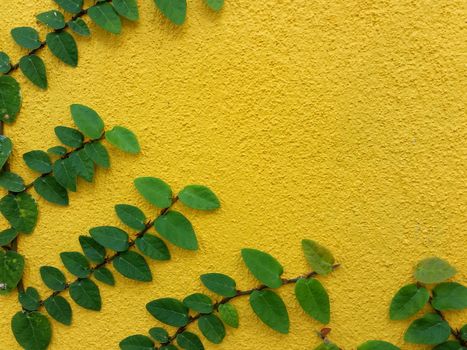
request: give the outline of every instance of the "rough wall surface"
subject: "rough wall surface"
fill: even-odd
[[[77,69],[68,68],[44,50],[50,88],[42,93],[15,73],[23,85],[24,106],[16,124],[6,129],[15,144],[12,168],[31,180],[34,175],[25,168],[20,155],[32,149],[46,149],[56,143],[53,131],[55,125],[71,125],[68,105],[77,102],[96,108],[108,125],[122,124],[132,128],[139,135],[144,151],[137,158],[113,152],[111,170],[98,172],[95,184],[81,183],[68,208],[57,207],[40,200],[41,218],[33,235],[21,239],[20,248],[27,258],[26,284],[43,288],[37,269],[44,264],[60,266],[59,252],[79,249],[77,237],[96,225],[118,224],[112,205],[126,202],[152,210],[138,197],[131,181],[138,176],[160,176],[178,190],[188,183],[208,184],[222,198],[222,209],[214,214],[189,213],[199,236],[201,249],[197,254],[174,249],[172,263],[151,263],[155,280],[147,285],[118,278],[116,287],[102,287],[104,306],[99,314],[74,307],[74,324],[70,328],[55,323],[52,350],[116,349],[120,339],[158,324],[145,310],[146,301],[163,296],[180,297],[202,289],[196,276],[211,270],[232,274],[246,288],[256,283],[240,262],[239,251],[243,246],[268,250],[284,264],[287,276],[294,276],[308,270],[299,247],[301,238],[315,239],[332,248],[343,268],[323,280],[332,298],[332,338],[347,350],[372,337],[390,340],[406,349],[424,349],[403,343],[402,334],[408,322],[391,322],[388,318],[388,303],[399,286],[410,281],[412,266],[420,259],[434,254],[447,259],[459,269],[458,280],[466,282],[467,143],[465,65],[466,40],[465,3],[459,0],[356,0],[336,1],[284,0],[266,1],[228,0],[222,14],[213,14],[198,0],[190,0],[187,24],[176,29],[160,17],[151,0],[140,0],[141,19],[138,24],[125,23],[123,35],[116,37],[92,26],[93,38],[79,39],[80,61]],[[259,323],[247,306],[247,300],[236,300],[242,316],[240,330],[229,330],[225,343],[208,349],[309,349],[318,342],[315,332],[321,327],[301,312],[288,286],[279,292],[287,301],[291,318],[291,335],[278,335]],[[9,30],[16,26],[35,25],[34,14],[56,7],[51,0],[1,0],[0,49],[19,59],[21,52],[10,39]],[[19,350],[10,331],[10,318],[18,309],[15,295],[0,298],[0,350]],[[457,327],[466,314],[450,313],[450,318]]]

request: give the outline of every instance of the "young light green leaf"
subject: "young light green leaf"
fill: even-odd
[[[89,260],[94,262],[98,264],[104,262],[106,256],[106,252],[104,247],[97,242],[92,238],[88,236],[79,236],[79,242],[84,253]]]
[[[73,120],[76,125],[81,132],[86,136],[92,139],[98,139],[102,134],[104,129],[104,125],[103,121],[99,115],[92,109],[86,106],[78,104],[72,104],[70,108]]]
[[[110,160],[109,155],[106,148],[100,143],[96,142],[91,142],[93,143],[88,143],[84,146],[84,150],[88,156],[95,164],[104,168],[107,169],[110,167]]]
[[[19,62],[19,67],[21,71],[31,82],[37,86],[42,89],[47,89],[47,79],[45,65],[42,59],[36,55],[31,54],[22,57]]]
[[[20,87],[16,80],[9,76],[0,76],[0,120],[6,123],[10,124],[15,121],[20,109],[22,100],[21,96]]]
[[[167,208],[171,206],[172,202],[172,191],[169,185],[162,180],[158,178],[148,177],[139,177],[134,180],[135,187],[142,196],[148,201],[152,204],[160,208]]]
[[[93,22],[103,29],[111,33],[116,34],[120,34],[122,25],[120,18],[111,5],[107,3],[99,3],[88,9],[88,14]]]
[[[189,185],[184,188],[180,192],[178,196],[181,202],[187,206],[194,209],[203,210],[214,210],[220,208],[220,202],[216,196],[208,187],[199,185]]]
[[[14,289],[15,289],[22,277],[24,269],[24,264],[25,264],[23,256],[13,251],[4,251],[0,250],[0,283],[4,288],[0,289],[0,294],[7,294]]]
[[[136,230],[141,231],[146,228],[146,217],[144,213],[138,208],[134,206],[130,205],[123,204],[115,205],[115,210],[117,215],[122,222],[128,226]]]
[[[40,296],[37,290],[36,289],[32,287],[28,287],[25,291],[20,291],[18,294],[18,299],[23,309],[30,311],[36,311],[40,306]]]
[[[64,298],[58,295],[52,295],[44,301],[44,306],[49,315],[57,321],[63,324],[67,325],[71,325],[72,317],[72,310],[70,305],[68,301]]]
[[[15,192],[22,192],[25,188],[24,180],[18,175],[14,173],[10,172],[6,172],[4,171],[0,173],[0,187],[2,187],[8,191]]]
[[[13,147],[13,145],[10,138],[0,135],[0,169],[2,169],[4,165],[7,161],[11,154]]]
[[[233,305],[229,303],[225,304],[220,304],[218,309],[220,317],[224,323],[225,323],[231,327],[236,328],[240,327],[239,326],[239,319],[238,312],[234,305]]]
[[[67,152],[67,149],[65,147],[61,146],[53,146],[47,150],[47,153],[49,153],[60,156],[64,156]]]
[[[17,230],[13,228],[8,228],[10,229],[6,229],[0,232],[0,246],[6,246],[10,244],[18,235],[18,234]]]
[[[224,4],[224,0],[205,0],[207,5],[213,10],[216,11],[220,11],[222,8]]]
[[[97,311],[101,309],[102,302],[99,290],[96,284],[92,281],[88,279],[81,279],[74,282],[70,285],[70,295],[73,300],[80,306],[87,309]]]
[[[50,159],[47,153],[43,151],[38,150],[34,150],[23,154],[23,159],[28,167],[32,170],[43,174],[48,173],[52,171],[52,164]]]
[[[35,50],[41,46],[41,42],[39,38],[39,33],[34,28],[28,27],[18,27],[11,30],[11,34],[16,43],[22,47],[31,50]]]
[[[204,350],[204,347],[201,341],[197,335],[193,333],[186,331],[183,332],[176,337],[177,343],[182,349],[189,350]]]
[[[198,250],[198,244],[196,236],[190,221],[180,213],[175,211],[168,211],[163,215],[158,217],[155,222],[155,228],[159,234],[173,244],[181,248],[189,250]]]
[[[138,140],[136,136],[133,132],[128,129],[121,126],[116,126],[110,130],[105,132],[105,136],[107,141],[114,146],[119,149],[125,152],[132,154],[136,154],[140,152],[140,146]]]
[[[65,21],[63,14],[60,12],[55,10],[51,10],[43,13],[38,14],[36,17],[39,21],[55,30],[59,30],[64,28],[66,24]]]
[[[199,313],[206,314],[212,313],[213,309],[213,305],[212,300],[208,296],[201,293],[195,293],[188,296],[183,300],[183,304],[190,309]]]
[[[149,337],[142,335],[134,335],[126,338],[119,343],[119,346],[121,350],[154,350],[154,343]]]
[[[201,316],[198,320],[198,325],[199,329],[204,336],[211,342],[215,344],[220,344],[223,340],[226,334],[225,326],[221,320],[216,316],[212,314],[208,314],[210,315],[205,315]]]
[[[309,264],[314,270],[317,274],[326,275],[333,271],[333,265],[335,261],[333,255],[328,249],[314,241],[305,239],[302,242],[302,247],[305,256]]]
[[[151,315],[161,322],[176,327],[183,327],[188,323],[189,319],[188,308],[181,302],[176,299],[170,298],[162,298],[150,302],[145,306]]]
[[[3,74],[4,74],[10,71],[11,67],[10,59],[8,55],[4,52],[0,51],[0,73]]]
[[[76,42],[72,35],[65,31],[58,32],[52,32],[47,34],[46,38],[46,42],[51,52],[64,63],[73,67],[76,67],[78,64],[78,50]]]
[[[148,265],[144,257],[137,253],[133,251],[125,251],[117,256],[113,261],[113,265],[116,270],[124,276],[130,279],[138,281],[147,282],[152,281],[152,275]]]
[[[328,324],[330,320],[330,306],[329,297],[325,289],[317,279],[301,279],[296,283],[295,290],[296,297],[301,307],[307,314],[321,323]]]
[[[93,274],[95,278],[99,281],[111,286],[115,286],[115,280],[113,275],[111,271],[105,267],[101,267],[96,270],[95,270]]]
[[[149,333],[152,338],[161,343],[165,343],[168,342],[169,338],[169,334],[168,333],[164,328],[158,327],[154,327],[149,330]]]
[[[24,192],[15,195],[11,194],[3,197],[0,201],[0,210],[3,215],[16,230],[21,233],[30,233],[33,231],[37,221],[38,215],[38,211],[37,204],[31,195]]]
[[[72,161],[69,157],[64,159],[59,159],[54,163],[53,168],[53,175],[57,182],[63,187],[71,191],[75,192],[77,189],[77,175]]]
[[[81,150],[74,152],[70,155],[69,159],[71,159],[72,163],[77,175],[84,179],[84,180],[91,183],[94,176],[94,163],[84,150]]]
[[[262,291],[254,291],[251,295],[249,299],[250,304],[253,310],[263,323],[275,330],[286,335],[289,331],[290,323],[288,313],[285,305],[279,295],[270,290],[264,290]]]
[[[83,4],[83,0],[54,0],[56,3],[66,11],[72,14],[76,14],[80,12],[82,8]]]
[[[86,278],[90,273],[90,268],[89,263],[85,256],[78,252],[61,252],[60,255],[62,262],[68,271],[79,278]]]
[[[399,350],[401,349],[396,346],[392,344],[385,341],[375,340],[371,340],[364,343],[357,347],[357,350]]]
[[[283,268],[279,262],[273,257],[269,254],[255,249],[246,248],[241,250],[241,254],[244,262],[250,271],[256,278],[267,286],[271,288],[279,288],[282,284],[281,276],[283,272]]]
[[[88,26],[85,21],[80,18],[77,18],[77,19],[67,22],[67,24],[73,32],[77,34],[85,37],[89,37],[91,34],[90,30]]]
[[[64,206],[68,205],[69,201],[68,194],[65,188],[62,187],[53,176],[46,176],[37,178],[34,182],[34,188],[36,192],[46,200],[52,203]]]
[[[200,276],[200,278],[205,287],[215,293],[225,297],[232,297],[236,295],[237,291],[236,286],[236,282],[230,277],[226,275],[219,273],[207,273],[209,274],[204,274]]]
[[[63,291],[66,287],[66,280],[64,274],[58,269],[54,267],[50,266],[42,266],[40,269],[40,274],[43,281],[47,287],[55,291]]]
[[[117,13],[131,21],[137,21],[139,18],[138,6],[136,0],[112,0],[112,4]]]
[[[64,145],[74,148],[78,148],[82,146],[84,140],[84,136],[78,130],[71,128],[63,126],[57,126],[54,130],[57,137]]]
[[[124,231],[116,227],[110,226],[101,226],[90,229],[90,234],[100,245],[118,252],[122,252],[128,250],[129,246],[128,238],[129,240],[128,234]]]
[[[414,315],[420,311],[428,301],[430,296],[428,290],[421,286],[415,284],[411,284],[401,288],[394,297],[391,302],[390,309],[390,320],[401,320],[406,319]]]
[[[173,23],[177,25],[180,25],[184,23],[186,16],[187,5],[186,0],[155,0],[155,3],[162,13],[166,17]]]
[[[437,285],[433,290],[433,298],[431,302],[432,306],[437,310],[461,310],[467,308],[467,288],[461,284],[454,282],[445,282]]]
[[[152,259],[162,261],[170,260],[171,255],[166,244],[160,238],[150,234],[146,233],[141,237],[137,238],[135,243],[138,249],[145,255]]]
[[[51,338],[51,326],[49,320],[45,316],[38,312],[25,313],[20,311],[21,312],[16,313],[12,320],[11,325],[13,333],[18,343],[26,350],[44,350],[48,348]]]
[[[439,283],[444,281],[452,277],[456,274],[456,269],[450,265],[447,261],[436,257],[432,257],[423,260],[418,263],[415,269],[414,276],[416,280],[422,283],[430,284],[435,283]]]
[[[447,341],[450,335],[450,327],[447,322],[442,319],[439,315],[431,313],[425,315],[421,318],[416,320],[411,323],[404,336],[405,341],[410,343],[421,344],[436,345],[441,343]]]

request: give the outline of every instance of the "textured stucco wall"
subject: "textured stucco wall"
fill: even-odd
[[[411,280],[411,269],[419,259],[433,254],[446,258],[461,271],[457,278],[466,283],[467,133],[465,110],[465,54],[466,50],[465,3],[459,0],[363,0],[327,1],[321,0],[229,1],[220,15],[211,14],[199,0],[189,0],[188,22],[181,28],[170,27],[155,9],[152,0],[140,0],[141,20],[138,24],[125,23],[123,35],[116,37],[92,26],[93,38],[79,40],[80,60],[78,69],[66,67],[45,51],[41,55],[47,63],[50,89],[42,93],[15,73],[23,84],[24,106],[16,124],[6,130],[16,143],[12,168],[32,180],[33,174],[24,167],[20,154],[35,148],[46,149],[56,143],[52,129],[57,125],[71,125],[68,106],[77,102],[96,108],[108,125],[125,124],[138,133],[144,151],[136,158],[113,151],[111,171],[98,171],[95,184],[79,183],[79,193],[71,195],[70,208],[60,208],[41,201],[40,221],[33,235],[21,239],[20,248],[27,258],[26,284],[43,287],[37,270],[44,264],[60,265],[58,252],[79,249],[77,237],[96,225],[117,224],[112,205],[119,203],[137,204],[151,211],[136,194],[131,181],[141,175],[162,177],[177,189],[188,183],[206,183],[222,198],[222,210],[214,214],[189,213],[201,241],[199,254],[173,249],[173,262],[151,264],[155,279],[150,285],[119,279],[116,287],[101,287],[104,303],[102,312],[96,313],[74,307],[74,324],[70,328],[55,323],[52,350],[116,349],[123,336],[143,332],[157,323],[145,310],[146,302],[157,297],[186,295],[202,289],[196,276],[215,270],[233,275],[244,288],[256,283],[238,258],[240,248],[247,246],[266,250],[279,257],[290,277],[308,270],[298,244],[303,237],[315,239],[332,248],[343,268],[323,280],[332,298],[332,339],[349,350],[368,338],[388,339],[407,349],[419,349],[403,343],[401,334],[409,322],[389,322],[387,315],[388,303],[399,286]],[[289,287],[281,290],[291,313],[291,335],[278,335],[257,322],[244,299],[235,303],[241,310],[241,329],[230,331],[224,343],[211,349],[310,349],[319,342],[314,333],[320,326],[300,312]],[[35,25],[34,14],[55,7],[51,0],[1,0],[0,5],[0,48],[17,59],[21,53],[8,34],[14,26]],[[0,350],[19,349],[10,332],[10,317],[18,310],[16,295],[0,298]],[[451,313],[455,325],[466,315]]]

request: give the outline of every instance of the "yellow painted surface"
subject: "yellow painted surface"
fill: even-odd
[[[77,102],[96,108],[109,126],[122,124],[136,131],[144,152],[135,158],[113,150],[111,171],[99,170],[94,184],[81,182],[67,209],[40,201],[40,219],[34,234],[20,239],[20,249],[27,259],[25,283],[46,292],[37,272],[42,264],[60,266],[59,252],[79,249],[78,236],[94,225],[119,225],[112,208],[117,203],[141,204],[150,216],[156,213],[138,197],[131,181],[140,175],[162,177],[177,191],[190,182],[209,185],[222,199],[222,209],[213,215],[187,211],[200,239],[200,250],[197,254],[174,249],[172,262],[151,264],[155,280],[147,285],[118,278],[116,287],[101,287],[104,304],[100,314],[74,307],[74,326],[66,327],[54,322],[51,350],[117,349],[118,342],[127,335],[144,332],[158,323],[145,311],[145,304],[152,299],[168,296],[181,297],[203,289],[196,277],[208,271],[224,272],[236,278],[243,289],[256,284],[240,261],[239,250],[243,247],[263,248],[279,258],[290,278],[308,270],[299,246],[301,238],[315,239],[332,249],[343,268],[323,280],[332,300],[331,338],[346,349],[353,349],[366,339],[387,339],[406,349],[425,349],[404,344],[402,334],[409,321],[391,322],[388,318],[388,304],[396,289],[411,280],[412,265],[425,256],[436,255],[447,259],[460,270],[457,279],[466,283],[467,140],[465,54],[466,50],[465,3],[459,0],[336,1],[288,0],[264,1],[228,0],[222,14],[213,14],[198,0],[189,0],[188,23],[179,29],[164,21],[150,0],[140,1],[141,19],[137,24],[125,22],[123,34],[115,37],[93,26],[93,38],[79,40],[80,60],[78,69],[67,68],[45,50],[41,54],[47,64],[50,89],[43,93],[15,72],[23,87],[24,104],[16,125],[6,128],[15,145],[12,169],[32,180],[33,174],[22,165],[21,154],[32,149],[45,149],[56,144],[53,129],[56,125],[72,125],[68,105]],[[289,286],[280,291],[289,306],[292,332],[286,336],[274,333],[258,322],[244,299],[235,301],[241,312],[241,328],[229,331],[225,343],[207,349],[229,350],[238,349],[310,349],[319,342],[314,333],[321,327],[301,312]],[[8,31],[15,26],[35,25],[34,14],[56,7],[51,0],[1,0],[0,48],[17,60],[22,52],[12,42]],[[17,295],[0,298],[0,350],[19,350],[10,331],[10,317],[18,310]],[[467,319],[465,313],[448,313],[455,327]]]

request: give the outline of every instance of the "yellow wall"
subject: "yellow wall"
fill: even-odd
[[[198,0],[190,0],[187,24],[177,29],[162,19],[151,0],[140,1],[141,19],[138,24],[125,23],[122,36],[112,36],[93,26],[92,39],[79,39],[80,61],[76,70],[62,64],[48,52],[41,53],[47,64],[50,89],[43,93],[15,73],[23,87],[24,104],[17,122],[6,130],[16,143],[12,168],[32,180],[33,174],[22,165],[21,154],[34,148],[46,149],[56,143],[53,131],[55,125],[71,125],[68,106],[78,102],[95,108],[109,125],[123,124],[138,133],[144,151],[137,158],[112,151],[112,170],[98,172],[95,184],[80,183],[78,194],[72,194],[70,208],[57,207],[40,200],[40,219],[34,234],[20,240],[20,250],[27,256],[26,284],[44,289],[37,270],[44,264],[60,265],[59,252],[79,249],[77,237],[96,225],[118,224],[112,205],[119,203],[137,204],[154,213],[138,196],[131,181],[140,175],[162,177],[177,190],[189,182],[207,184],[222,198],[222,210],[215,214],[188,213],[199,235],[201,249],[197,254],[174,249],[172,263],[151,263],[155,279],[150,285],[119,279],[116,287],[102,287],[103,309],[99,314],[74,307],[74,326],[67,327],[55,323],[52,350],[116,349],[120,339],[158,324],[145,310],[146,301],[163,296],[180,297],[203,289],[196,277],[210,270],[232,274],[243,288],[256,284],[239,259],[239,249],[247,246],[266,250],[279,257],[290,277],[308,270],[298,244],[302,238],[312,238],[330,247],[343,267],[324,281],[332,300],[332,339],[349,350],[368,338],[391,340],[405,349],[419,349],[403,343],[402,334],[408,322],[389,322],[387,307],[398,286],[411,281],[411,269],[418,260],[431,254],[446,258],[460,270],[457,279],[466,283],[465,232],[467,156],[465,102],[465,3],[460,0],[338,0],[278,0],[264,1],[228,0],[222,14],[214,15]],[[314,332],[321,327],[301,312],[288,287],[281,290],[291,313],[291,335],[278,335],[257,322],[244,299],[234,303],[241,309],[241,328],[229,331],[225,343],[208,349],[309,349],[318,342]],[[8,34],[14,26],[35,25],[34,14],[56,7],[51,0],[1,0],[0,48],[18,59],[21,53]],[[19,349],[10,333],[10,318],[18,309],[15,295],[0,298],[0,349]],[[466,315],[450,313],[457,327]]]

